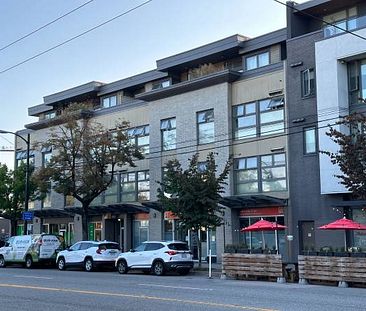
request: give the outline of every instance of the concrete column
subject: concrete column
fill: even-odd
[[[75,241],[79,241],[82,240],[82,216],[77,214],[75,214],[74,219],[74,239]]]

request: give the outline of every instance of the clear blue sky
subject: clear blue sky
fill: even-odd
[[[253,37],[285,27],[285,7],[271,0],[153,0],[152,2],[127,15],[49,53],[0,75],[0,129],[14,131],[24,128],[24,124],[35,122],[36,118],[28,117],[27,108],[42,103],[44,96],[94,80],[105,82],[110,82],[155,68],[157,59],[172,55],[237,33]],[[93,2],[43,30],[5,50],[0,51],[0,71],[74,36],[145,1],[143,0],[94,0]],[[1,34],[0,39],[0,48],[20,37],[58,17],[88,1],[86,0],[0,0],[0,23]],[[0,135],[0,151],[3,146],[12,148],[13,135]],[[13,153],[0,152],[0,162],[12,165]]]

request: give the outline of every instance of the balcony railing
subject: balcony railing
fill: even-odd
[[[361,16],[357,17],[354,17],[332,23],[336,26],[326,25],[323,29],[325,38],[334,36],[340,34],[345,33],[345,30],[350,31],[366,27],[366,16]]]

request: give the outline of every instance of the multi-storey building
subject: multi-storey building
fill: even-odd
[[[110,239],[119,242],[126,250],[146,240],[165,239],[179,239],[187,241],[196,256],[197,248],[195,235],[191,232],[181,232],[178,228],[179,221],[170,213],[162,212],[157,203],[157,190],[167,161],[175,157],[183,164],[195,153],[199,152],[202,162],[208,152],[215,151],[220,169],[231,155],[235,160],[221,204],[225,207],[223,226],[209,230],[202,228],[199,234],[203,244],[203,258],[210,247],[219,260],[225,244],[245,243],[252,248],[262,248],[262,233],[241,233],[240,229],[263,218],[288,226],[285,232],[265,232],[266,245],[271,249],[277,243],[286,260],[294,262],[302,249],[330,245],[343,245],[342,235],[315,230],[318,226],[340,217],[344,214],[366,224],[362,209],[364,202],[352,202],[348,193],[334,176],[338,169],[319,150],[331,151],[336,148],[325,134],[328,124],[332,124],[351,111],[362,111],[364,103],[358,98],[365,98],[365,41],[359,37],[366,37],[366,7],[363,1],[342,1],[314,0],[302,4],[288,3],[287,28],[252,39],[236,35],[175,55],[157,61],[156,69],[108,84],[92,82],[45,97],[42,104],[29,108],[29,114],[39,119],[18,134],[30,133],[32,142],[45,142],[51,128],[60,125],[60,116],[66,106],[87,101],[93,105],[93,119],[111,129],[116,120],[122,119],[131,122],[129,133],[133,142],[145,150],[145,159],[137,161],[137,167],[119,171],[112,186],[93,202],[90,212],[89,239]],[[81,218],[79,203],[52,191],[42,202],[32,202],[35,219],[30,227],[34,232],[47,231],[64,234],[69,243],[81,239]],[[31,151],[31,158],[36,166],[46,165],[54,149],[38,147]],[[354,245],[365,246],[366,241],[360,233],[356,232],[348,237]],[[26,155],[21,141],[17,141],[16,161],[22,161]],[[326,23],[332,23],[357,34],[348,33]]]
[[[234,156],[234,166],[221,204],[225,207],[225,221],[223,226],[208,231],[204,228],[199,232],[205,254],[210,247],[214,254],[221,255],[224,244],[247,243],[253,247],[261,247],[261,238],[255,234],[245,236],[239,232],[241,228],[263,217],[284,223],[284,208],[288,199],[286,120],[284,92],[285,84],[284,67],[286,30],[284,29],[253,39],[235,35],[177,55],[158,60],[157,69],[108,84],[92,82],[45,97],[42,104],[29,108],[29,114],[39,120],[27,126],[20,134],[30,131],[32,143],[46,141],[50,130],[60,124],[60,116],[67,105],[87,101],[94,106],[93,119],[111,129],[117,119],[129,120],[131,139],[145,150],[145,159],[138,161],[136,168],[118,172],[110,189],[92,203],[89,233],[91,239],[109,239],[116,240],[127,249],[149,239],[182,239],[187,241],[196,253],[196,240],[193,233],[178,231],[178,220],[169,213],[162,213],[156,205],[158,182],[161,178],[165,164],[169,159],[176,158],[184,164],[197,151],[203,161],[209,151],[216,151],[219,168],[223,167],[230,155]],[[63,233],[69,243],[81,238],[80,204],[51,190],[46,199],[32,203],[35,217],[32,228],[34,232],[46,231]],[[54,150],[40,146],[30,152],[36,167],[46,164]],[[17,141],[16,159],[21,162],[25,156],[21,142]],[[271,247],[275,245],[275,233],[271,232],[266,238],[266,244]],[[284,233],[279,237],[281,250],[284,244]]]
[[[316,229],[321,225],[342,217],[343,214],[359,222],[366,223],[365,215],[362,209],[366,202],[351,201],[351,195],[334,175],[340,173],[339,168],[331,163],[329,158],[318,151],[335,151],[339,149],[325,134],[329,129],[329,124],[333,125],[343,116],[355,111],[365,111],[364,104],[358,98],[365,98],[365,83],[366,21],[366,3],[362,1],[343,1],[315,0],[300,4],[288,3],[287,19],[288,27],[286,77],[288,122],[289,131],[288,148],[289,158],[288,163],[290,186],[290,196],[288,229],[294,236],[291,258],[295,261],[298,251],[326,246],[341,247],[343,243],[343,233],[327,232]],[[348,233],[349,244],[365,248],[366,240],[364,234],[356,231],[352,234]]]

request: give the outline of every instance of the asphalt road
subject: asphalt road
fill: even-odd
[[[290,310],[297,311],[327,310],[338,311],[353,310],[357,311],[366,310],[366,289],[358,288],[341,288],[326,286],[287,284],[280,284],[269,282],[222,280],[218,278],[208,279],[206,275],[200,274],[193,274],[186,276],[170,275],[162,277],[137,273],[130,273],[126,275],[120,275],[116,272],[59,271],[54,269],[34,269],[12,268],[8,267],[0,270],[0,311],[58,310],[63,311],[76,310],[80,311],[101,310],[170,310],[183,310],[187,311],[206,310],[212,311],[221,310],[237,310],[260,311]]]

